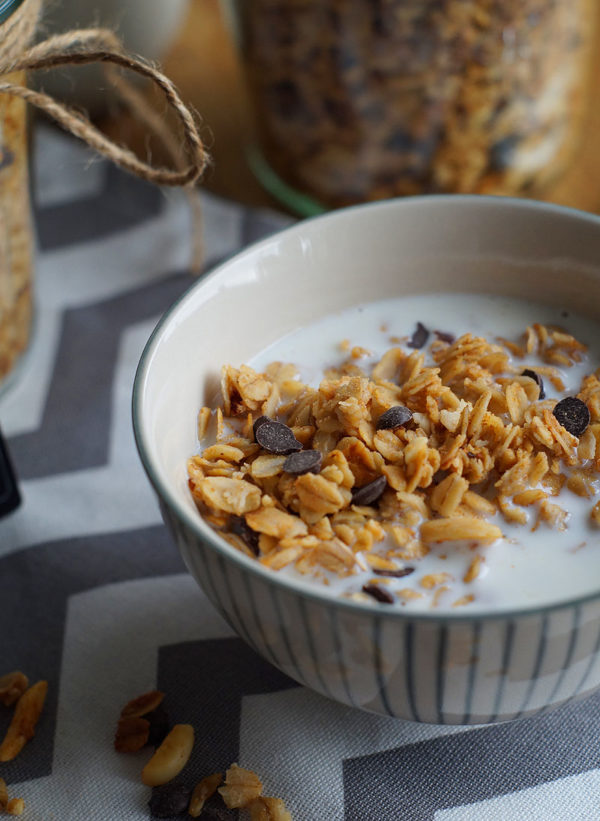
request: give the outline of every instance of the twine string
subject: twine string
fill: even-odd
[[[109,70],[111,79],[120,95],[145,122],[153,127],[165,142],[166,129],[160,128],[158,118],[149,113],[145,101],[129,83],[114,74],[117,68],[123,68],[147,78],[160,89],[176,116],[182,128],[184,153],[187,161],[185,165],[174,157],[176,169],[156,167],[142,160],[131,150],[114,142],[95,127],[85,113],[58,101],[43,92],[34,90],[10,81],[0,82],[0,92],[19,97],[43,111],[69,132],[82,140],[120,167],[156,184],[170,186],[191,185],[199,179],[208,165],[208,156],[191,113],[180,97],[173,83],[161,72],[142,58],[125,53],[121,42],[111,30],[96,28],[79,30],[53,36],[42,42],[25,50],[19,57],[4,61],[0,52],[0,77],[19,71],[45,70],[69,65],[104,64]],[[166,139],[169,154],[174,154],[175,140]]]

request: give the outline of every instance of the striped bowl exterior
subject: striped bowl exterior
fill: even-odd
[[[253,573],[247,573],[239,562],[229,560],[229,545],[218,549],[202,540],[161,500],[161,510],[190,572],[232,629],[263,657],[297,682],[344,704],[397,718],[427,723],[468,725],[510,720],[537,714],[577,697],[587,696],[600,685],[600,600],[518,615],[448,620],[391,615],[382,604],[378,613],[367,609],[336,606],[335,599],[321,600]]]

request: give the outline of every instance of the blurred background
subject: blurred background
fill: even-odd
[[[364,14],[359,25],[337,11],[344,5],[332,0],[315,4],[248,0],[243,4],[210,0],[64,0],[47,8],[45,30],[60,30],[75,24],[101,23],[116,26],[130,49],[159,60],[186,100],[198,111],[214,161],[203,182],[209,190],[247,204],[278,206],[302,214],[302,203],[284,196],[272,197],[265,188],[280,194],[287,167],[304,164],[314,175],[299,183],[318,205],[328,207],[327,193],[318,186],[332,168],[333,185],[348,178],[348,159],[340,156],[339,141],[347,142],[347,156],[361,158],[361,177],[348,201],[442,190],[521,194],[593,211],[600,207],[600,152],[597,147],[600,122],[600,90],[595,80],[600,70],[595,0],[526,0],[522,3],[446,3],[451,15],[456,8],[467,15],[453,21],[435,17],[433,4],[378,0],[368,6],[378,10],[364,34]],[[62,93],[88,106],[108,134],[144,150],[148,137],[129,115],[106,106],[100,77],[53,78]],[[494,174],[481,172],[472,182],[461,173],[445,181],[422,176],[423,164],[438,162],[443,148],[450,164],[495,162]],[[262,146],[262,158],[279,162],[276,184],[258,168],[262,186],[248,164],[255,146]],[[412,82],[413,100],[399,109],[400,124],[390,122],[390,98],[400,90],[406,100]],[[379,165],[390,167],[390,157],[402,154],[404,164],[390,184],[382,185]],[[328,55],[327,81],[322,67],[310,72],[302,70],[322,54]],[[320,18],[299,18],[295,9],[317,8]],[[452,74],[455,84],[438,93],[441,80]],[[355,51],[340,51],[340,43],[358,42]],[[432,74],[432,53],[443,55]],[[404,28],[400,39],[391,36],[400,23]],[[246,34],[240,60],[239,31]],[[397,17],[401,10],[414,13],[403,21]],[[424,23],[418,16],[419,10],[430,9]],[[151,146],[154,156],[160,156],[161,147]],[[447,96],[453,96],[452,111],[447,108]],[[289,132],[276,133],[283,122]],[[404,56],[401,69],[394,55]],[[454,131],[448,136],[451,113]],[[298,193],[298,178],[290,180]],[[284,55],[277,63],[278,48]]]

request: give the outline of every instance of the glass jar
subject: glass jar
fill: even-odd
[[[564,170],[577,148],[584,105],[596,3],[592,0],[229,0],[228,9],[237,34],[256,121],[257,141],[250,152],[251,165],[264,185],[296,211],[306,214],[357,202],[411,194],[450,192],[536,196]]]
[[[26,104],[22,99],[0,93],[0,385],[4,384],[6,378],[26,348],[29,340],[32,312],[33,237],[29,190]],[[12,57],[28,46],[27,33],[24,43],[20,39],[24,32],[32,33],[33,27],[13,25],[13,14],[29,14],[28,0],[0,0],[0,53],[6,50]],[[2,81],[23,85],[26,79],[23,71],[3,76]],[[17,30],[17,39],[11,40]]]

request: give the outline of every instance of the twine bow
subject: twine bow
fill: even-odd
[[[76,30],[53,36],[38,44],[27,47],[34,33],[42,0],[27,0],[0,30],[3,41],[0,45],[0,93],[18,97],[46,113],[67,131],[80,139],[123,169],[158,185],[191,187],[201,176],[210,161],[190,110],[182,101],[173,83],[153,65],[139,57],[128,54],[119,38],[109,29],[97,28]],[[111,83],[120,97],[143,123],[162,140],[174,162],[175,168],[157,167],[140,159],[133,151],[114,142],[96,127],[85,113],[58,101],[46,93],[28,88],[6,77],[20,71],[44,70],[70,65],[85,65],[98,62],[103,65]],[[118,69],[126,69],[144,77],[160,89],[181,126],[183,141],[175,135],[162,118],[149,104],[142,93],[118,73]],[[199,217],[198,203],[195,197],[191,200],[196,224]],[[196,244],[194,268],[198,268],[200,251]],[[194,241],[200,242],[198,231]]]

